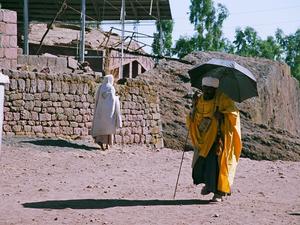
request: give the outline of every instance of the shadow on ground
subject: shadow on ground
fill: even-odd
[[[22,143],[28,143],[41,146],[47,146],[58,147],[62,147],[78,149],[90,151],[95,150],[99,150],[99,148],[95,147],[91,147],[86,145],[74,143],[69,142],[65,140],[56,140],[50,139],[48,140],[36,140],[22,141]]]
[[[196,200],[194,199],[178,200],[136,200],[116,199],[80,199],[76,200],[55,200],[51,201],[33,202],[21,204],[26,208],[55,209],[63,209],[67,208],[78,209],[100,209],[116,207],[123,207],[144,206],[155,206],[170,205],[168,206],[175,205],[173,206],[180,205],[202,205],[211,203],[209,200]]]

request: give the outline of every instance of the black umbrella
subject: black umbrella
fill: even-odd
[[[195,67],[188,71],[189,75],[191,79],[191,86],[201,89],[202,87],[202,78],[207,76],[211,76],[219,79],[219,89],[225,93],[230,98],[237,102],[241,102],[251,97],[258,96],[256,79],[250,71],[246,68],[240,65],[234,61],[229,60],[217,59],[212,59],[207,62],[199,65]]]

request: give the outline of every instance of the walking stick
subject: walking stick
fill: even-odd
[[[191,125],[190,123],[188,130],[187,136],[186,137],[183,151],[180,165],[179,169],[176,183],[174,192],[173,197],[173,199],[175,199],[178,183],[181,171],[181,169],[184,157],[185,150],[187,143],[187,142],[189,135]],[[197,98],[199,93],[197,91],[194,93],[192,105],[193,107],[192,114],[194,118],[194,111],[195,113],[194,109],[196,101],[196,97]]]
[[[186,147],[189,134],[189,130],[188,129],[188,133],[186,137],[183,151],[180,165],[178,174],[176,183],[174,192],[173,197],[173,199],[175,199],[177,188],[180,175],[182,165],[184,157],[185,149]]]

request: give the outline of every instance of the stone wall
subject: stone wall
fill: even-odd
[[[43,70],[48,72],[52,74],[57,73],[69,73],[78,68],[77,64],[77,60],[71,57],[58,57],[54,55],[50,56],[32,55],[18,55],[17,59],[17,63],[20,67],[24,66],[28,67],[27,69],[28,71],[32,71],[34,70],[38,72],[43,71]]]
[[[16,69],[17,63],[17,49],[18,51],[17,44],[17,15],[15,11],[6,10],[4,9],[0,9],[0,69]]]
[[[2,72],[10,77],[10,84],[6,85],[5,90],[4,118],[3,129],[3,135],[20,135],[44,137],[85,138],[90,137],[89,134],[92,122],[94,105],[94,97],[95,91],[101,79],[101,76],[90,74],[69,74],[58,75],[10,70],[5,70]],[[161,131],[161,122],[160,118],[158,96],[154,89],[145,82],[130,80],[123,85],[117,85],[117,89],[120,96],[123,124],[123,128],[119,129],[114,137],[117,144],[152,144],[159,148],[163,146]]]

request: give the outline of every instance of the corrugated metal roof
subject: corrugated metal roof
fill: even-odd
[[[170,8],[169,0],[126,0],[126,15],[125,20],[155,20],[160,16],[160,20],[167,20],[172,19]],[[86,21],[97,21],[120,20],[121,0],[86,0]],[[64,0],[28,0],[29,21],[51,22],[61,7]],[[66,7],[57,20],[62,21],[80,21],[81,0],[66,0]],[[2,8],[17,11],[18,15],[18,22],[23,21],[23,0],[2,0],[1,2]],[[150,16],[151,6],[152,2],[152,12]]]

